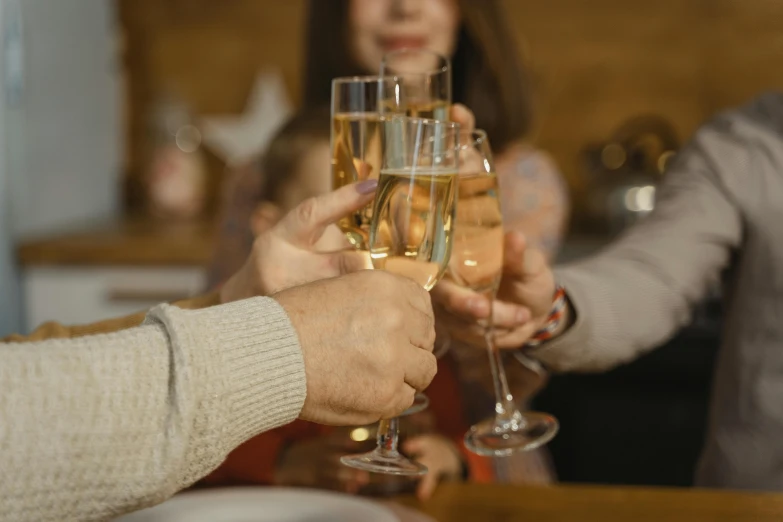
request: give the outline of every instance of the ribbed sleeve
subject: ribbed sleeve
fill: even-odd
[[[103,520],[159,502],[213,470],[234,446],[263,431],[293,421],[301,410],[306,394],[304,363],[296,334],[282,308],[273,299],[257,298],[203,310],[189,311],[166,305],[153,309],[142,326],[111,334],[33,343],[0,345],[0,466],[8,480],[0,481],[0,520],[25,521]]]

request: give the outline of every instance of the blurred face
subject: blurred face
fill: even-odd
[[[433,51],[450,58],[455,51],[459,21],[459,11],[456,0],[351,0],[349,16],[350,35],[352,39],[352,51],[357,64],[370,73],[378,73],[382,57],[387,52],[403,48],[419,48]],[[423,62],[422,67],[429,66]]]
[[[301,158],[294,175],[284,188],[281,197],[280,206],[283,212],[288,212],[306,199],[326,193],[331,190],[331,151],[329,142],[324,140],[313,143]]]

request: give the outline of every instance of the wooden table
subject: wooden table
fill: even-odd
[[[490,485],[442,484],[438,488],[433,498],[423,504],[410,497],[396,499],[401,503],[419,510],[442,522],[553,522],[557,521],[590,522],[737,522],[742,521],[762,522],[783,521],[783,494],[753,493],[688,489],[671,489],[595,486],[557,486],[545,487]]]

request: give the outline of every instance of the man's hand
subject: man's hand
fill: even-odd
[[[540,252],[526,245],[524,237],[518,233],[508,233],[505,238],[503,276],[496,300],[492,304],[486,297],[460,287],[449,281],[442,282],[433,289],[432,296],[439,309],[438,317],[448,328],[453,338],[484,347],[484,330],[491,310],[495,329],[495,341],[498,348],[515,349],[521,347],[545,322],[551,309],[555,285],[553,273]]]
[[[220,291],[221,302],[229,302],[260,295],[270,295],[286,288],[348,273],[369,267],[367,257],[350,246],[333,223],[372,201],[378,180],[366,180],[305,201],[290,212],[277,224],[257,238],[248,259],[241,269],[227,281]],[[330,234],[332,238],[336,237],[341,248],[331,252],[323,252],[321,247]]]
[[[307,383],[307,395],[300,418],[321,424],[342,425],[363,425],[400,414],[412,404],[415,392],[426,388],[437,372],[436,360],[432,352],[435,338],[433,310],[428,293],[412,280],[381,271],[364,270],[338,278],[325,280],[287,290],[273,296],[284,308],[297,332],[304,357]]]

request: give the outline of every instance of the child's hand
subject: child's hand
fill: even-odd
[[[369,483],[370,478],[367,472],[347,467],[341,464],[339,460],[341,456],[362,449],[348,442],[341,444],[326,437],[319,437],[309,440],[297,441],[282,453],[275,472],[275,485],[316,488],[334,490],[352,494],[358,493],[361,488]]]
[[[439,435],[429,434],[413,437],[404,443],[403,450],[428,468],[429,472],[421,480],[417,488],[417,495],[421,501],[430,498],[440,479],[451,480],[460,480],[462,475],[462,458],[456,445],[446,438]]]

